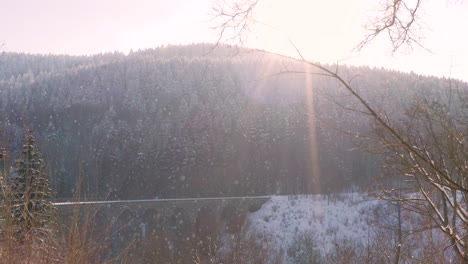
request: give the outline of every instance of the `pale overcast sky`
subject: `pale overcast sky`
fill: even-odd
[[[400,70],[440,76],[450,76],[468,81],[468,35],[466,29],[468,25],[468,5],[459,1],[441,0],[425,0],[421,16],[427,26],[424,43],[434,54],[416,48],[413,52],[392,56],[388,54],[389,46],[382,41],[375,42],[360,53],[351,52],[352,48],[358,43],[363,36],[362,26],[369,17],[377,1],[368,0],[261,0],[255,12],[256,18],[272,27],[257,25],[251,35],[247,46],[254,47],[294,56],[294,51],[289,43],[289,38],[300,48],[307,58],[325,63],[346,59],[343,63],[391,68]],[[184,44],[215,41],[216,37],[210,29],[209,14],[214,0],[61,0],[0,0],[0,40],[6,44],[2,50],[33,53],[88,54],[118,50],[125,52],[168,44]]]

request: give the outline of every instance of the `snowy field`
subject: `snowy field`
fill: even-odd
[[[250,231],[254,231],[263,236],[270,236],[274,244],[286,250],[293,244],[294,240],[304,234],[313,234],[317,242],[317,248],[322,254],[326,254],[332,247],[334,242],[346,239],[356,242],[366,244],[368,239],[369,231],[368,216],[373,214],[373,210],[383,203],[360,193],[344,193],[335,195],[281,196],[274,196],[258,211],[250,214],[248,218],[250,223]]]

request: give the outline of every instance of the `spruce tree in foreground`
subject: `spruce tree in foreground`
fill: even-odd
[[[45,174],[43,158],[36,145],[35,139],[29,129],[25,137],[25,141],[17,159],[13,164],[14,174],[11,180],[11,213],[13,229],[13,233],[18,242],[23,243],[26,238],[32,238],[42,241],[53,231],[50,228],[54,222],[54,218],[56,209],[49,199],[52,197],[52,192]]]

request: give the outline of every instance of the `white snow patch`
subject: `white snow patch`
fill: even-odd
[[[273,239],[273,243],[277,246],[282,247],[286,252],[296,237],[305,232],[314,232],[317,237],[318,246],[323,255],[330,251],[334,242],[344,239],[361,242],[364,246],[367,242],[369,233],[369,226],[367,222],[367,215],[371,214],[373,207],[382,202],[369,198],[364,194],[356,193],[342,193],[344,194],[325,195],[289,196],[274,196],[258,211],[249,215],[250,225],[251,230],[263,235],[270,235]]]

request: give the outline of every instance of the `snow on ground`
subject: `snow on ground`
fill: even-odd
[[[295,239],[305,232],[311,232],[315,233],[318,243],[318,248],[322,254],[326,254],[332,247],[334,241],[338,241],[342,239],[349,239],[352,241],[366,243],[368,239],[369,226],[367,222],[367,216],[371,214],[373,209],[377,207],[381,202],[359,193],[342,193],[344,194],[324,195],[290,196],[274,196],[258,211],[249,215],[250,225],[251,230],[266,236],[271,235],[274,243],[286,250],[292,243]]]

